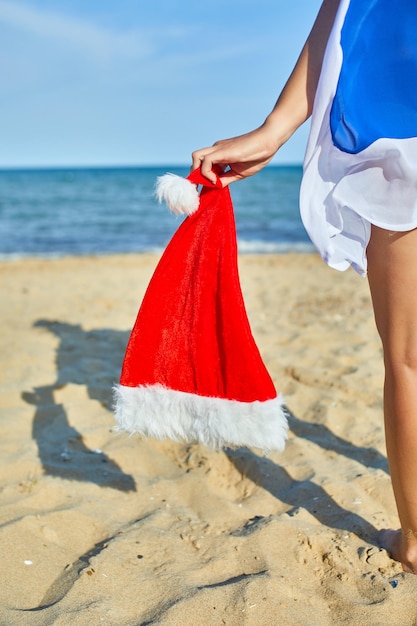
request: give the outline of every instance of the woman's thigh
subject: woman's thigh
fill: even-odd
[[[399,361],[417,367],[417,229],[401,233],[389,231],[373,226],[369,245],[367,249],[368,265],[368,276],[374,308],[375,319],[384,347],[385,358],[393,365]]]

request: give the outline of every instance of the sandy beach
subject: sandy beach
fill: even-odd
[[[111,388],[118,378],[127,338],[158,257],[149,254],[83,258],[23,259],[0,263],[1,392],[0,399],[0,626],[143,626],[153,624],[165,626],[321,626],[347,624],[368,626],[417,625],[417,578],[406,574],[375,544],[378,529],[399,526],[386,461],[382,412],[382,351],[374,326],[367,282],[352,271],[341,273],[331,270],[314,254],[240,256],[241,281],[253,333],[277,388],[284,394],[289,412],[290,434],[285,451],[268,457],[249,449],[213,451],[202,446],[144,440],[114,432]]]

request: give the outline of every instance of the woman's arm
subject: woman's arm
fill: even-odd
[[[194,169],[201,166],[202,174],[214,182],[215,178],[211,168],[215,164],[231,168],[221,177],[225,185],[255,174],[269,162],[277,151],[308,118],[311,114],[326,45],[340,1],[341,0],[324,0],[311,31],[294,68],[272,111],[260,127],[241,136],[216,142],[213,146],[195,151],[192,156]]]

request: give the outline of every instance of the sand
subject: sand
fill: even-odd
[[[314,254],[240,257],[241,280],[253,332],[269,370],[290,411],[290,435],[285,451],[268,457],[249,449],[213,451],[201,446],[143,440],[114,432],[111,387],[117,381],[124,350],[140,301],[158,258],[153,255],[131,255],[96,258],[28,259],[1,262],[0,325],[2,337],[0,415],[0,626],[94,625],[300,626],[417,624],[417,578],[406,574],[376,544],[377,529],[398,526],[386,459],[382,420],[382,380],[381,347],[374,327],[367,282],[352,271],[341,273],[328,269]]]

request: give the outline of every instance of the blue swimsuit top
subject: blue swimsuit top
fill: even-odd
[[[343,51],[343,60],[330,115],[330,129],[335,146],[347,153],[356,154],[381,138],[403,139],[417,136],[417,85],[413,79],[417,74],[417,0],[351,0],[345,18],[341,33],[341,44]]]

